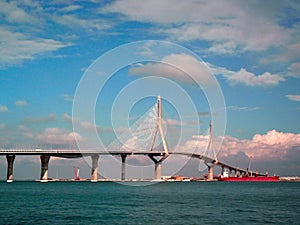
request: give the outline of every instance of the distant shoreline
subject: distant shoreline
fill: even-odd
[[[99,179],[96,181],[92,181],[89,179],[82,179],[78,180],[66,178],[62,178],[60,179],[51,179],[42,181],[40,180],[27,179],[13,180],[15,182],[46,182],[44,183],[49,182],[121,182],[119,183],[126,182],[151,182],[156,183],[163,182],[167,183],[176,182],[215,182],[218,180],[210,181],[204,179],[194,180],[165,180],[141,179],[128,179],[124,180],[118,179]],[[280,177],[280,181],[283,182],[300,182],[300,177]],[[5,180],[0,180],[0,182],[8,182]]]

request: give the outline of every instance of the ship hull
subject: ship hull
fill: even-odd
[[[276,182],[280,181],[279,178],[279,176],[275,176],[265,177],[261,176],[263,177],[228,177],[224,178],[220,177],[219,176],[218,181],[237,182]]]

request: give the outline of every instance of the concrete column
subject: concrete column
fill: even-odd
[[[214,175],[213,172],[213,166],[208,166],[208,181],[213,181],[214,177],[212,176]]]
[[[125,179],[125,166],[126,164],[125,163],[127,155],[125,154],[121,154],[122,163],[121,174],[121,180],[124,181]]]
[[[97,182],[98,180],[98,163],[99,155],[94,155],[92,156],[91,157],[92,161],[91,176],[91,182]]]
[[[162,171],[162,161],[158,161],[160,162],[155,162],[155,176],[154,174],[155,178],[153,179],[160,180],[161,179]]]
[[[6,155],[7,163],[7,182],[12,182],[13,180],[13,167],[15,156],[16,155]]]
[[[158,160],[156,158],[155,159],[153,155],[150,154],[148,155],[150,159],[154,162],[155,166],[154,177],[154,179],[159,180],[161,180],[162,172],[162,163],[169,155],[170,154],[166,154]]]
[[[42,155],[40,156],[41,164],[41,173],[40,178],[41,182],[46,181],[48,181],[48,168],[50,157],[49,155]]]

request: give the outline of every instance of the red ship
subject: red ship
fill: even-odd
[[[237,177],[220,177],[222,176],[218,177],[218,181],[238,182],[276,182],[280,181],[279,178],[279,176],[256,176],[258,177],[253,176],[245,177],[247,176]]]
[[[218,177],[218,181],[238,182],[279,182],[279,176],[268,176],[268,173],[264,176],[256,174],[254,175],[249,175],[248,173],[248,169],[246,175],[242,176],[238,176],[234,177],[229,176],[229,174],[227,170],[226,170]]]

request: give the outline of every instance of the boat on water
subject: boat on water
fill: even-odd
[[[237,177],[229,177],[225,178],[220,176],[219,178],[218,176],[218,181],[238,182],[276,182],[280,181],[279,178],[279,176],[253,176],[245,177],[247,176]]]
[[[240,176],[229,176],[229,172],[226,170],[224,170],[222,174],[218,177],[218,181],[238,182],[276,182],[280,181],[279,176],[268,176],[268,173],[265,174],[267,175],[261,176],[263,175],[253,174],[255,175],[251,174],[249,176],[248,169],[246,175]]]

